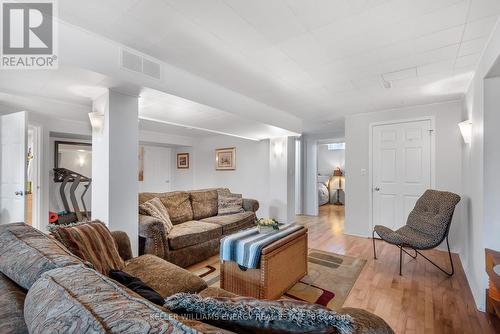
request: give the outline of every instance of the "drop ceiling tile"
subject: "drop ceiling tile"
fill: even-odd
[[[486,45],[487,39],[489,38],[485,37],[480,38],[467,41],[462,42],[460,46],[459,55],[458,54],[459,57],[482,52],[482,51]]]
[[[447,46],[459,43],[461,39],[464,27],[461,25],[434,33],[417,38],[414,42],[415,51],[419,53],[441,48]]]
[[[300,23],[290,8],[283,1],[254,0],[250,1],[244,0],[225,0],[225,3],[244,19],[249,22],[251,25],[271,42],[276,43],[282,42],[295,36],[305,33],[306,29]]]
[[[465,56],[464,56],[457,58],[455,66],[458,68],[469,66],[473,66],[477,64],[480,58],[481,53],[477,53]]]
[[[392,81],[401,80],[409,78],[416,78],[417,74],[416,67],[411,67],[413,68],[404,69],[397,71],[385,73],[382,74],[383,79],[387,81]]]
[[[468,22],[465,29],[463,40],[466,41],[482,37],[489,36],[496,22],[497,22],[498,16],[493,16],[485,18],[474,21]]]
[[[456,55],[458,54],[459,44],[453,45],[434,50],[414,55],[413,58],[417,65],[422,65],[453,59],[455,59]]]
[[[452,71],[454,67],[455,61],[453,58],[452,60],[448,60],[429,64],[420,66],[417,67],[417,73],[419,77],[428,75],[430,74],[443,72],[448,71]]]
[[[473,21],[482,18],[494,15],[500,14],[500,1],[496,0],[471,0],[470,12],[468,18],[469,21]]]
[[[201,27],[214,35],[223,41],[243,52],[253,52],[270,46],[269,42],[247,22],[236,13],[235,11],[220,0],[208,1],[184,0],[166,0],[170,5],[181,13],[195,22]]]
[[[453,5],[432,12],[419,17],[415,17],[411,20],[414,26],[416,37],[422,36],[464,24],[466,18],[468,6],[468,1],[461,1]]]
[[[305,68],[317,67],[318,65],[322,65],[328,63],[330,59],[316,41],[310,34],[303,34],[278,45],[281,50],[301,66]]]

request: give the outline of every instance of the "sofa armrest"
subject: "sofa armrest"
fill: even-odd
[[[243,208],[245,211],[249,211],[256,212],[259,208],[259,203],[257,200],[253,199],[251,199],[243,198],[243,202],[242,204]]]
[[[139,253],[146,254],[152,254],[164,259],[168,259],[168,245],[166,237],[166,233],[163,222],[158,219],[151,216],[143,215],[139,215],[139,237],[144,239],[143,244],[144,249]]]
[[[126,261],[130,260],[133,256],[132,255],[132,250],[129,237],[128,236],[126,232],[120,231],[113,231],[111,233],[114,239],[117,246],[120,257],[125,261]]]

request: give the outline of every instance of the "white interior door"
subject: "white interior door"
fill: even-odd
[[[372,183],[373,200],[372,211],[373,225],[383,225],[395,229],[405,225],[408,214],[413,208],[417,200],[425,190],[431,188],[431,147],[432,125],[430,119],[421,121],[403,122],[395,124],[379,125],[373,127],[372,138]]]
[[[0,223],[21,222],[25,222],[25,200],[24,196],[26,180],[26,161],[27,119],[26,112],[17,112],[0,117],[0,142],[1,148],[0,179]]]
[[[144,146],[144,180],[139,183],[139,192],[167,192],[171,190],[171,185],[170,181],[171,175],[171,157],[172,153],[171,148],[166,147]]]

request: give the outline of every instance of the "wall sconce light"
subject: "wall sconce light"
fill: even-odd
[[[88,114],[92,128],[93,132],[100,134],[102,133],[104,126],[104,114],[100,112],[92,112]]]
[[[274,144],[274,152],[275,156],[281,156],[283,152],[283,142],[281,141],[276,141]]]
[[[467,121],[460,122],[458,125],[460,129],[461,134],[465,143],[469,145],[471,143],[472,135],[472,122],[469,120],[465,120]]]

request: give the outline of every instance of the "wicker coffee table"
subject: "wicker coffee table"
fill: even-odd
[[[258,269],[241,269],[237,263],[232,261],[222,261],[221,266],[221,278],[220,280],[221,288],[239,295],[263,299],[278,299],[291,287],[307,274],[307,228],[302,228],[283,238],[276,241],[262,249],[260,261],[260,265]]]

